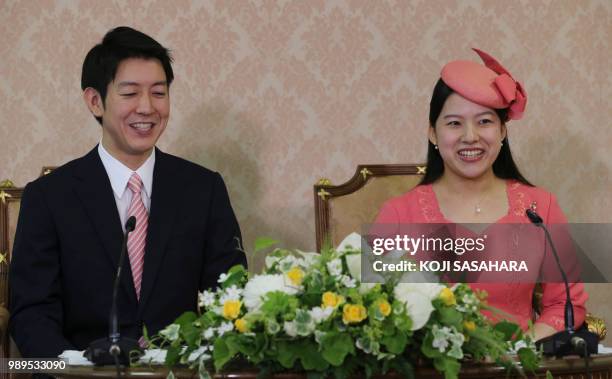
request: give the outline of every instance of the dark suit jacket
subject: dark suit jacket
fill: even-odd
[[[10,331],[24,357],[53,357],[68,349],[84,350],[92,340],[107,336],[113,283],[121,249],[123,233],[110,181],[95,147],[91,152],[28,184],[24,190],[10,269]],[[216,287],[219,274],[236,264],[246,264],[245,255],[237,249],[240,242],[240,231],[221,176],[200,166],[156,150],[156,156],[140,303],[137,301],[128,259],[125,259],[118,296],[119,319],[122,335],[138,339],[144,324],[151,335],[169,324],[182,312],[196,309],[198,290]]]

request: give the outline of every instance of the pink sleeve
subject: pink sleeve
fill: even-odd
[[[392,199],[391,201],[384,203],[376,218],[375,224],[400,224],[400,218],[397,210],[393,203]]]
[[[542,313],[540,317],[537,321],[547,324],[558,330],[564,329],[564,317],[565,301],[566,297],[565,292],[565,287],[563,283],[543,283]],[[575,329],[579,327],[583,324],[585,318],[586,312],[585,304],[589,295],[585,292],[583,283],[570,283],[570,296],[573,304]],[[550,195],[550,202],[547,216],[545,222],[549,228],[557,224],[567,224],[567,220],[558,204],[554,195]],[[572,278],[571,270],[577,266],[563,268],[568,271],[568,277]],[[562,240],[564,237],[569,238],[569,234],[560,237]],[[569,241],[554,241],[557,242],[566,243]],[[562,263],[565,259],[561,259]]]

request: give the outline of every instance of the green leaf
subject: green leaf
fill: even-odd
[[[294,346],[299,352],[300,359],[303,366],[305,370],[313,370],[322,371],[328,368],[329,364],[322,356],[318,351],[317,346],[314,342],[308,341],[302,341],[302,344],[295,344]]]
[[[278,243],[279,241],[273,239],[268,237],[258,237],[255,241],[254,251],[254,255],[261,251],[270,247]]]
[[[181,327],[180,332],[187,345],[194,347],[200,344],[201,336],[201,330],[190,323]]]
[[[283,341],[278,341],[278,353],[277,358],[280,364],[285,368],[290,369],[294,367],[295,361],[298,357],[294,350],[291,346],[293,346],[289,342]]]
[[[175,366],[177,363],[179,359],[179,354],[181,350],[181,346],[175,346],[171,345],[168,349],[165,361],[166,366],[171,367]]]
[[[508,341],[512,340],[513,336],[522,329],[516,324],[506,321],[501,321],[496,324],[493,329],[498,332],[502,333],[504,340]]]
[[[347,354],[355,354],[354,342],[350,335],[345,333],[329,332],[324,337],[321,344],[322,348],[322,357],[328,362],[334,366],[340,366],[343,362]]]
[[[214,344],[213,356],[214,364],[216,371],[220,371],[227,362],[233,358],[237,351],[231,349],[226,342],[227,338],[223,337],[217,339]]]
[[[442,353],[437,349],[433,348],[432,344],[433,342],[433,336],[431,332],[432,331],[428,331],[421,345],[421,351],[426,357],[431,358],[435,358],[439,357],[444,353]]]
[[[261,309],[264,315],[271,318],[275,318],[277,315],[284,315],[293,314],[297,305],[298,300],[294,297],[282,292],[278,291],[274,291],[268,293],[262,305]]]
[[[172,370],[170,370],[167,375],[166,379],[175,379],[175,376]]]
[[[404,350],[406,346],[408,341],[408,335],[404,332],[399,332],[394,336],[386,336],[381,339],[381,343],[386,347],[388,351],[394,354],[401,354]]]
[[[461,364],[455,359],[444,356],[434,359],[434,368],[439,371],[444,373],[445,379],[457,379],[459,372],[461,368]]]
[[[549,371],[551,370],[547,370],[546,373],[546,379],[552,379],[554,378],[551,372]]]
[[[248,273],[245,268],[241,265],[235,265],[228,271],[226,280],[220,285],[224,289],[229,288],[234,285],[239,286],[241,285],[243,281],[248,275]]]
[[[181,326],[181,330],[185,325],[188,325],[194,322],[198,317],[195,312],[190,311],[184,313],[180,316],[178,317],[174,323],[178,324]]]
[[[535,371],[538,367],[540,362],[538,357],[536,353],[531,349],[526,347],[518,350],[517,354],[523,367],[527,370],[531,371]]]
[[[399,357],[392,360],[391,364],[391,368],[398,372],[405,379],[414,379],[414,370],[412,366],[407,359],[403,357]]]
[[[455,326],[459,330],[461,330],[462,326],[463,317],[461,313],[454,309],[445,307],[438,311],[440,318],[440,323],[450,326]]]

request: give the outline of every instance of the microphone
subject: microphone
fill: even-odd
[[[137,351],[138,357],[142,355],[142,350],[136,340],[128,338],[121,338],[118,321],[118,317],[117,296],[120,283],[121,272],[127,249],[127,242],[129,233],[135,229],[136,224],[136,220],[135,216],[130,216],[126,222],[125,227],[125,232],[114,283],[113,288],[112,300],[109,318],[109,337],[93,341],[83,355],[97,366],[117,364],[129,365],[130,359],[130,352]]]
[[[566,298],[564,316],[565,330],[554,334],[535,342],[537,347],[542,346],[544,355],[560,357],[573,354],[577,354],[585,356],[591,353],[596,355],[598,351],[598,339],[597,335],[588,331],[586,327],[582,326],[579,330],[575,331],[574,320],[574,312],[570,294],[569,283],[565,271],[562,266],[556,249],[548,228],[544,225],[543,220],[533,209],[527,209],[526,214],[530,221],[536,226],[542,228],[553,253],[558,269],[561,274],[565,286]]]

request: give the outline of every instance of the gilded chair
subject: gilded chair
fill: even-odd
[[[23,192],[23,188],[18,188],[9,180],[0,181],[0,341],[1,357],[14,357],[20,355],[9,337],[8,333],[9,311],[9,288],[8,281],[9,267],[20,207],[21,200]],[[45,167],[41,170],[40,177],[49,173],[56,167]]]
[[[9,297],[8,278],[9,265],[13,243],[13,239],[15,234],[20,205],[23,189],[15,187],[11,181],[6,180],[0,183],[0,337],[2,353],[2,357],[8,357],[10,353],[10,348],[8,334],[8,321],[9,317],[8,306]]]
[[[332,246],[336,246],[351,232],[361,233],[362,225],[373,222],[384,202],[392,197],[401,195],[417,185],[425,172],[425,166],[413,164],[391,164],[387,165],[359,165],[353,177],[348,181],[340,185],[332,185],[328,179],[321,179],[314,187],[317,252],[321,249],[324,243],[328,243]]]
[[[353,232],[362,233],[362,227],[366,224],[373,223],[383,203],[393,197],[398,196],[417,186],[425,172],[425,165],[413,164],[390,164],[388,165],[359,165],[353,177],[345,183],[338,185],[332,185],[328,179],[321,179],[314,187],[316,239],[317,252],[323,245],[336,246],[348,235]],[[586,308],[597,314],[605,315],[609,319],[599,318],[588,312],[586,321],[590,330],[598,334],[601,340],[605,338],[607,332],[606,325],[612,323],[612,304],[609,296],[612,285],[607,283],[601,284],[585,283],[586,290],[591,295]],[[541,288],[534,293],[534,307],[536,314],[541,306]]]

